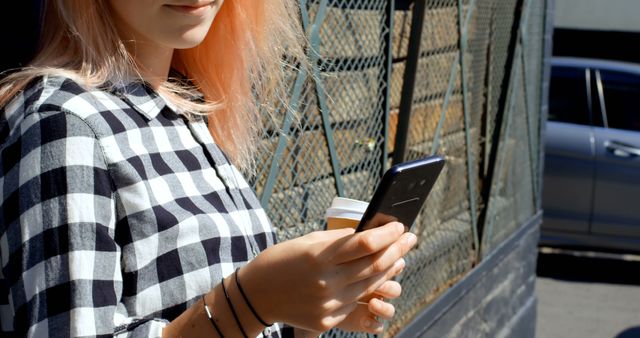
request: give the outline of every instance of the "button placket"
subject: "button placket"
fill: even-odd
[[[213,163],[211,163],[219,178],[225,187],[226,192],[232,202],[234,209],[230,211],[230,215],[239,230],[247,241],[251,250],[252,258],[256,257],[259,252],[255,249],[259,247],[254,237],[249,234],[247,228],[252,228],[252,223],[249,216],[241,214],[247,210],[247,207],[243,200],[242,194],[230,163],[228,163],[222,152],[214,142],[207,128],[202,121],[188,121],[189,128],[197,141],[203,148]]]

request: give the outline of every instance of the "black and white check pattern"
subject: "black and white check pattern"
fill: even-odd
[[[177,113],[157,94],[142,83],[132,82],[112,90],[85,90],[68,78],[52,76],[34,82],[4,109],[0,133],[0,190],[2,197],[0,219],[0,336],[63,337],[160,337],[162,328],[227,275],[252,258],[254,253],[272,245],[275,240],[268,218],[251,188],[214,143],[203,118],[188,119]],[[280,329],[276,324],[269,335],[280,336]]]

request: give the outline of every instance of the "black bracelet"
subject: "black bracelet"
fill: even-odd
[[[267,323],[259,316],[246,295],[240,284],[238,274],[240,268],[237,268],[235,272],[235,282],[245,302],[257,320],[264,326],[269,327],[273,325],[274,324],[269,324]]]
[[[244,330],[233,305],[228,294],[228,292],[224,283],[224,278],[222,278],[221,282],[223,291],[227,302],[231,310],[233,316],[243,336],[243,337],[248,338],[248,337]]]
[[[224,338],[224,336],[221,332],[213,317],[213,316],[206,303],[205,296],[204,294],[202,297],[202,299],[204,306],[205,311],[208,318],[212,325],[213,326],[220,337],[220,338]]]

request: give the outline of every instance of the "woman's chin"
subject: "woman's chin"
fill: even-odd
[[[207,30],[195,28],[178,34],[172,38],[168,42],[167,40],[165,44],[175,49],[185,49],[192,48],[198,45],[203,41],[207,34]]]

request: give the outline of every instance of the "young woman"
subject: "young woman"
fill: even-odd
[[[2,206],[0,229],[0,332],[2,336],[238,337],[279,336],[292,331],[301,336],[314,335],[333,327],[354,331],[381,333],[382,325],[377,319],[391,319],[394,307],[382,299],[399,297],[401,286],[390,279],[404,268],[403,257],[416,242],[416,238],[396,222],[357,234],[350,230],[322,231],[277,244],[265,212],[236,166],[250,172],[260,119],[256,97],[268,108],[283,73],[282,55],[302,60],[294,0],[50,0],[47,4],[41,47],[31,66],[7,76],[0,85],[1,128],[0,183]]]

